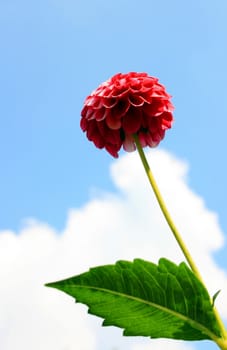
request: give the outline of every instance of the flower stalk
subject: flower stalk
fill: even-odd
[[[227,350],[227,341],[226,337],[224,338],[220,338],[216,340],[216,344],[218,345],[221,350]]]
[[[134,134],[134,139],[138,152],[146,173],[149,181],[157,200],[163,214],[179,246],[189,265],[196,276],[200,281],[204,285],[201,274],[200,273],[191,255],[180,234],[177,228],[172,219],[163,199],[151,170],[140,142],[137,134]],[[219,347],[219,348],[223,350],[227,350],[227,332],[218,312],[214,307],[214,312],[220,329],[221,337],[216,340],[215,341]]]

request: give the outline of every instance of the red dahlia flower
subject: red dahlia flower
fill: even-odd
[[[94,143],[99,148],[104,148],[113,156],[117,158],[122,145],[125,150],[129,152],[136,149],[134,138],[134,134],[137,134],[142,147],[148,146],[153,147],[157,146],[164,137],[166,129],[170,129],[173,121],[172,112],[174,108],[170,100],[171,96],[166,91],[164,86],[159,83],[157,78],[152,77],[145,73],[130,72],[126,74],[117,74],[102,84],[86,98],[81,114],[82,118],[80,124],[83,131],[86,131],[88,139]]]

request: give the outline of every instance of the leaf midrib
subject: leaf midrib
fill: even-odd
[[[178,318],[189,323],[192,327],[206,334],[212,339],[214,340],[218,338],[215,334],[203,325],[192,319],[176,311],[170,309],[164,306],[142,299],[138,297],[132,296],[121,292],[113,291],[110,290],[105,288],[90,286],[85,285],[81,286],[82,285],[76,285],[78,286],[74,286],[74,288],[87,289],[94,290],[118,296],[122,298],[130,299],[146,305],[151,306]]]

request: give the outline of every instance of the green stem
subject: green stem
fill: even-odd
[[[138,136],[135,133],[134,138],[137,149],[143,165],[149,181],[153,190],[162,212],[175,238],[190,267],[199,280],[204,284],[202,278],[198,269],[193,259],[182,238],[172,219],[163,199],[148,163],[142,147],[141,146]],[[222,335],[222,339],[227,339],[227,333],[224,325],[216,309],[214,307],[214,312]],[[226,347],[226,342],[225,345]],[[225,349],[227,348],[222,348]]]
[[[138,138],[136,134],[135,136],[134,136],[138,152],[140,156],[142,162],[149,181],[151,185],[157,200],[164,216],[171,230],[181,249],[188,263],[193,271],[200,280],[202,280],[201,276],[191,256],[176,227],[171,217],[163,199],[156,182],[150,168],[145,155],[141,146]]]
[[[225,339],[220,338],[216,340],[216,343],[221,350],[227,350],[227,340]]]

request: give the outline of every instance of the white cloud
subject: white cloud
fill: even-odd
[[[85,271],[91,266],[114,262],[118,259],[131,259],[139,257],[156,262],[163,255],[179,263],[183,258],[162,216],[146,179],[137,154],[133,153],[123,156],[112,164],[111,175],[118,190],[117,194],[105,193],[100,192],[82,208],[70,210],[64,231],[60,234],[46,224],[34,221],[28,221],[17,235],[13,232],[6,231],[0,233],[0,343],[3,350],[21,349],[26,350],[50,350],[69,350],[73,349],[86,350],[146,350],[150,347],[154,350],[166,349],[186,350],[199,348],[199,344],[168,341],[121,337],[121,330],[114,328],[100,328],[101,320],[87,314],[86,307],[79,304],[75,305],[73,299],[55,290],[43,287],[44,283],[71,276]],[[164,196],[177,225],[184,235],[212,292],[222,288],[222,293],[218,298],[217,305],[221,303],[223,316],[227,317],[227,302],[224,297],[227,292],[227,274],[219,268],[212,257],[212,253],[224,245],[223,235],[218,224],[217,215],[206,208],[204,201],[189,188],[187,181],[188,165],[164,151],[153,151],[148,153],[149,159]]]

